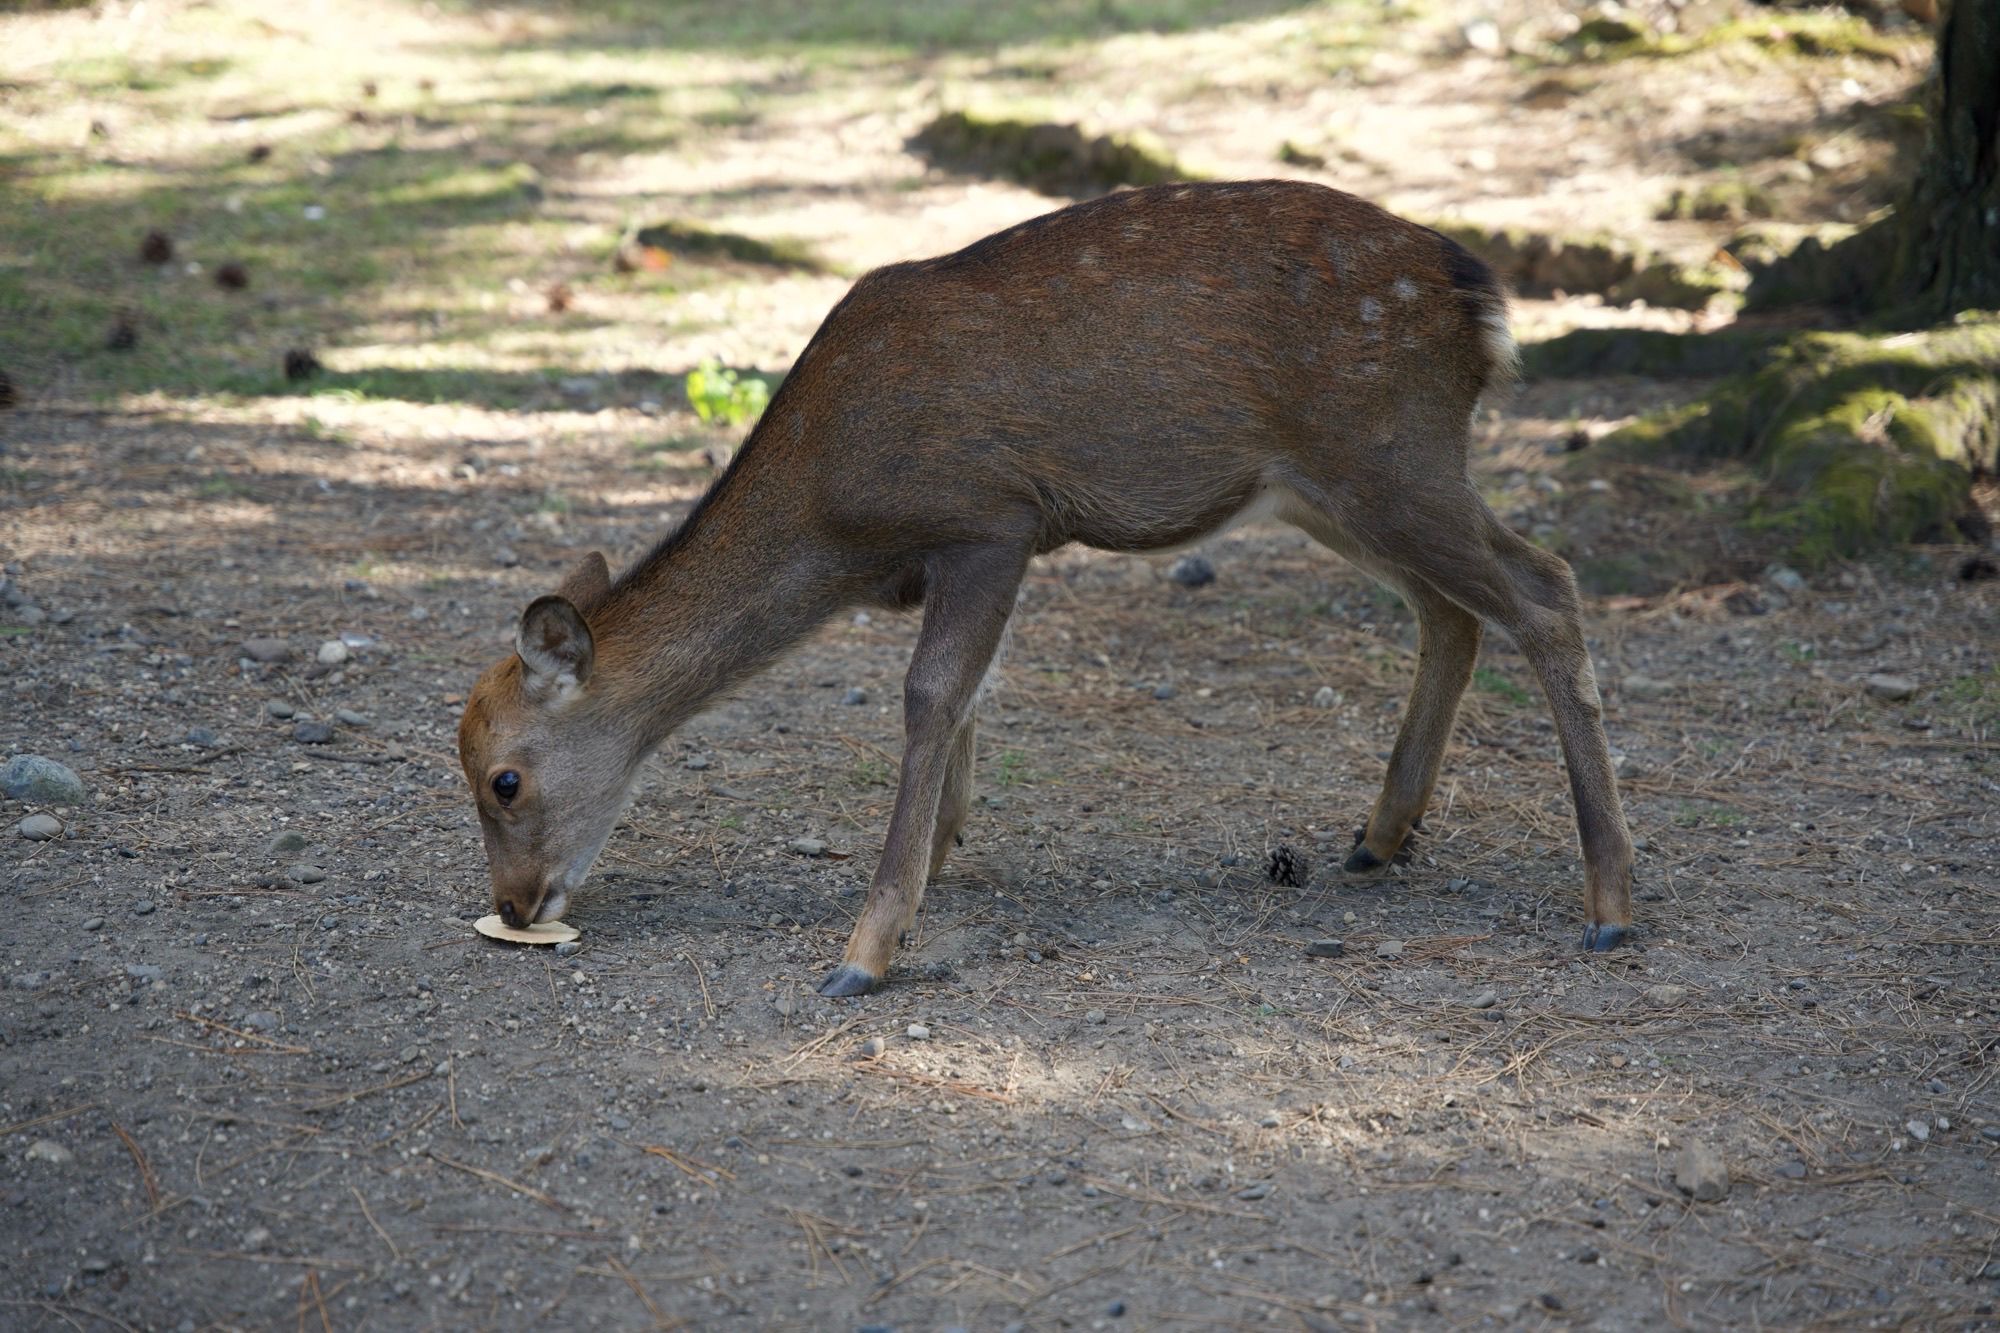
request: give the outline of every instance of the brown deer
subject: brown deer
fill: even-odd
[[[1503,527],[1467,478],[1468,425],[1477,399],[1514,371],[1505,295],[1488,268],[1452,241],[1342,192],[1293,181],[1162,186],[1110,195],[1019,224],[945,257],[884,267],[861,278],[814,335],[736,458],[677,529],[614,581],[597,553],[523,612],[514,653],[480,678],[460,723],[461,760],[478,807],[498,914],[514,925],[559,918],[613,829],[643,762],[676,728],[847,607],[924,608],[904,695],[906,746],[883,855],[841,964],[819,986],[830,997],[874,989],[967,817],[973,770],[975,702],[1002,643],[1030,559],[1073,542],[1130,553],[1191,544],[1249,516],[1276,515],[1400,591],[1421,620],[1420,663],[1383,788],[1345,870],[1376,871],[1397,856],[1428,803],[1486,620],[1513,636],[1549,698],[1571,782],[1586,868],[1584,947],[1609,950],[1629,934],[1631,856],[1569,566]]]

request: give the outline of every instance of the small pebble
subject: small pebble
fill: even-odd
[[[1659,984],[1648,988],[1644,994],[1648,1002],[1656,1007],[1672,1007],[1685,1001],[1689,995],[1689,989],[1684,986],[1672,984]]]
[[[1260,1119],[1259,1124],[1261,1128],[1272,1129],[1281,1127],[1283,1122],[1279,1113],[1275,1111],[1265,1113]]]
[[[1322,709],[1330,709],[1337,703],[1338,696],[1335,690],[1330,686],[1322,686],[1313,694],[1312,703],[1314,707]]]
[[[274,1031],[279,1025],[279,1017],[274,1011],[258,1010],[246,1012],[241,1020],[241,1025],[246,1028],[259,1031]]]
[[[712,760],[705,756],[693,756],[684,761],[683,767],[692,771],[703,771],[709,768]]]
[[[1107,1017],[1103,1010],[1092,1009],[1085,1013],[1085,1023],[1092,1025],[1102,1025],[1106,1023]]]
[[[96,916],[83,921],[81,928],[87,932],[95,932],[101,930],[106,923],[104,917]]]
[[[1311,941],[1305,947],[1305,956],[1317,958],[1338,958],[1343,956],[1345,952],[1344,941],[1336,938],[1323,938]]]
[[[287,872],[288,876],[301,884],[313,884],[323,882],[327,877],[326,872],[319,867],[305,863],[293,865]]]
[[[25,1151],[24,1156],[27,1160],[43,1162],[56,1166],[70,1165],[75,1159],[72,1151],[60,1144],[48,1139],[37,1139]]]
[[[913,1040],[927,1040],[931,1037],[930,1029],[923,1024],[913,1023],[906,1028],[906,1036]]]
[[[293,731],[293,739],[299,743],[311,745],[324,744],[331,741],[335,734],[332,725],[318,721],[303,721],[297,723]]]
[[[273,1241],[273,1234],[268,1227],[258,1226],[245,1233],[242,1239],[242,1248],[247,1251],[254,1252],[269,1246]]]
[[[1152,692],[1152,697],[1159,701],[1167,701],[1175,698],[1177,691],[1173,685],[1164,683],[1155,687]]]
[[[1491,989],[1481,991],[1470,998],[1468,1002],[1469,1007],[1476,1010],[1484,1010],[1493,1008],[1498,1002],[1497,992]]]
[[[212,728],[198,726],[189,729],[185,738],[187,743],[203,748],[215,748],[218,743],[218,735]]]
[[[270,856],[275,856],[302,851],[308,846],[308,840],[304,835],[294,830],[284,830],[275,835],[267,844],[266,853]]]
[[[1269,1181],[1254,1181],[1235,1191],[1235,1197],[1240,1200],[1253,1201],[1268,1197],[1273,1187]]]
[[[1109,1317],[1116,1318],[1123,1317],[1127,1311],[1126,1303],[1120,1299],[1109,1303],[1106,1307],[1106,1313]]]
[[[1730,1191],[1731,1179],[1725,1160],[1718,1151],[1700,1141],[1691,1141],[1684,1145],[1674,1167],[1674,1179],[1677,1187],[1698,1202],[1716,1202],[1726,1197]]]
[[[1912,1138],[1920,1143],[1927,1142],[1931,1133],[1931,1126],[1923,1120],[1913,1119],[1906,1122],[1905,1128]]]
[[[1918,684],[1907,676],[1879,673],[1866,676],[1864,683],[1865,689],[1870,696],[1879,700],[1895,702],[1910,699],[1918,692]]]
[[[261,664],[275,664],[289,659],[293,652],[291,645],[284,639],[272,637],[260,637],[247,640],[241,645],[241,655]]]
[[[265,710],[269,717],[282,720],[294,718],[296,710],[293,705],[286,701],[278,699],[273,699],[267,702]]]
[[[560,957],[572,957],[581,952],[582,946],[579,941],[567,940],[557,943],[554,947],[555,954]]]
[[[858,687],[850,687],[844,693],[841,701],[843,705],[856,706],[866,704],[867,699],[866,691]]]
[[[135,915],[144,916],[152,914],[156,910],[154,902],[148,900],[140,900],[134,904],[132,909]]]
[[[59,838],[63,832],[63,823],[49,814],[33,814],[19,821],[18,830],[21,837],[30,841],[47,841]]]
[[[344,725],[360,728],[370,726],[369,719],[364,715],[352,709],[341,708],[336,710],[335,715],[336,720]]]
[[[1167,576],[1171,581],[1181,586],[1192,588],[1205,586],[1216,581],[1216,570],[1209,560],[1197,554],[1188,554],[1180,557],[1170,566]]]
[[[1981,1127],[1980,1132],[1981,1136],[1991,1142],[2000,1143],[2000,1125],[1986,1125]]]
[[[1808,1173],[1808,1169],[1803,1162],[1795,1161],[1789,1161],[1779,1165],[1776,1170],[1780,1177],[1793,1180],[1804,1179]]]
[[[884,1054],[887,1048],[887,1040],[879,1036],[874,1036],[863,1041],[859,1048],[859,1055],[864,1058],[876,1058]]]
[[[828,850],[828,845],[824,840],[810,837],[801,837],[790,841],[787,848],[796,854],[808,857],[820,857]]]
[[[1388,960],[1397,960],[1403,956],[1405,945],[1403,940],[1384,940],[1376,946],[1375,957]]]

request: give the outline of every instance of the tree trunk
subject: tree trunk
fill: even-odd
[[[1965,309],[2000,309],[2000,0],[1954,0],[1945,11],[1939,32],[1932,118],[1925,156],[1910,192],[1892,220],[1898,242],[1889,282],[1875,304],[1879,307],[1910,305],[1913,313],[1943,319]]]

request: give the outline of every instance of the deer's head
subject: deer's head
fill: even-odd
[[[460,758],[477,810],[490,869],[494,910],[511,926],[559,919],[613,830],[645,753],[638,729],[596,677],[596,645],[587,619],[609,592],[609,571],[602,555],[594,552],[579,563],[556,592],[529,603],[517,628],[516,652],[484,673],[469,696],[459,728]]]

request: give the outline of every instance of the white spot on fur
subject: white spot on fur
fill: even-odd
[[[1407,302],[1415,300],[1418,294],[1418,286],[1407,276],[1399,276],[1391,287],[1395,295],[1401,301]]]
[[[1376,297],[1369,296],[1362,298],[1359,304],[1359,316],[1362,321],[1370,323],[1378,321],[1381,317],[1382,307],[1380,301]]]
[[[1095,247],[1084,247],[1077,253],[1077,262],[1080,267],[1093,267],[1099,262],[1099,255]]]

